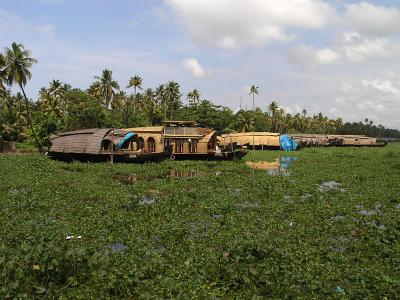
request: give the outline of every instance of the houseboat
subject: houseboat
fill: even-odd
[[[334,146],[343,147],[349,146],[358,147],[364,146],[373,147],[381,147],[386,145],[388,143],[385,141],[381,141],[376,138],[370,137],[363,135],[335,135],[313,134],[291,134],[291,138],[295,141],[302,147]]]
[[[144,143],[135,132],[117,129],[107,128],[101,129],[96,128],[92,129],[87,129],[70,131],[50,136],[50,146],[47,155],[52,158],[68,160],[103,161],[112,160],[118,162],[129,162],[145,160],[153,160],[164,156],[164,152],[156,152],[146,151],[140,146]]]
[[[242,147],[261,150],[268,149],[280,149],[280,133],[262,132],[247,132],[245,133],[234,133],[224,134],[218,137],[219,144],[224,147],[228,147],[232,145],[236,148],[244,148]]]
[[[139,147],[146,151],[158,153],[162,152],[171,159],[189,158],[196,159],[202,158],[223,159],[239,159],[247,153],[247,149],[235,150],[230,144],[218,145],[217,132],[202,126],[192,121],[165,121],[163,126],[141,127],[123,129],[137,133],[140,142]]]

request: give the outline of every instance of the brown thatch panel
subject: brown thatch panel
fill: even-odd
[[[63,132],[64,133],[59,133],[58,136],[76,135],[81,134],[92,134],[100,129],[96,128],[93,128],[91,129],[84,129],[71,131]]]
[[[50,152],[73,153],[77,153],[81,154],[85,153],[90,154],[99,154],[101,151],[101,143],[104,137],[111,129],[87,129],[75,131],[62,133],[57,136],[51,136],[51,143]]]
[[[218,138],[220,146],[228,146],[232,143],[243,146],[244,145],[253,145],[253,132],[248,132],[246,133],[240,133],[224,134]],[[280,135],[279,133],[261,132],[254,132],[254,146],[266,146],[279,147],[280,145],[279,137]]]
[[[99,154],[101,151],[101,143],[104,138],[109,131],[111,131],[111,129],[97,129],[87,140],[86,145],[86,149],[85,153],[90,154]]]

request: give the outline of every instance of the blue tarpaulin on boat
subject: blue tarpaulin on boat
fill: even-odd
[[[115,145],[117,150],[122,148],[126,141],[127,141],[132,137],[137,134],[133,132],[128,132],[125,136],[121,138],[121,140],[117,141],[119,142],[115,144],[117,145]]]
[[[297,143],[293,140],[287,135],[281,135],[280,138],[280,145],[282,150],[287,151],[295,151],[297,148]]]

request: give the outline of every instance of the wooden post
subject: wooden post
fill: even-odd
[[[115,163],[114,162],[114,156],[113,158],[114,154],[114,128],[112,129],[111,142],[112,142],[111,145],[111,150],[110,154],[111,164]]]

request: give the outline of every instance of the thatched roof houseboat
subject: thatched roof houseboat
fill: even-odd
[[[145,151],[140,147],[141,141],[135,132],[109,128],[101,129],[96,128],[94,129],[86,129],[66,132],[50,136],[51,145],[48,152],[48,156],[55,158],[70,159],[97,160],[110,160],[112,156],[115,161],[134,161],[144,159],[152,159],[157,157],[156,153],[149,153]]]
[[[280,133],[262,132],[254,132],[254,143],[253,140],[253,132],[247,132],[245,133],[236,133],[224,134],[218,137],[219,143],[222,146],[228,146],[232,144],[236,147],[242,147],[253,148],[253,143],[255,149],[280,149]]]

